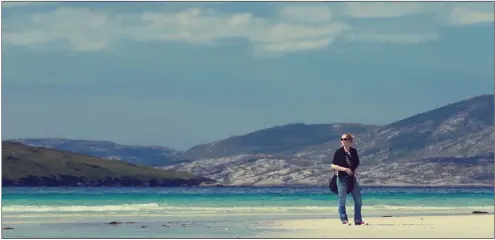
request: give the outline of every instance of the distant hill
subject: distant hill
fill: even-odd
[[[356,133],[360,133],[378,127],[371,125],[365,125],[352,123],[332,124],[308,124],[297,123],[265,129],[241,136],[236,136],[214,143],[195,146],[185,152],[159,146],[143,146],[123,145],[108,141],[79,140],[75,139],[53,138],[36,138],[14,139],[10,140],[32,146],[45,147],[103,158],[126,161],[131,163],[148,165],[149,166],[164,166],[190,162],[196,159],[227,156],[238,154],[250,153],[255,154],[260,153],[291,154],[302,150],[310,146],[326,142],[339,137],[342,131],[347,131]]]
[[[469,157],[493,153],[494,139],[494,95],[481,95],[412,116],[372,130],[357,135],[355,144],[359,149],[361,154],[368,163],[373,164],[383,161],[395,161],[402,159],[434,158],[441,157]],[[329,146],[339,146],[340,140],[336,139],[323,145],[313,146],[305,150],[319,152],[328,150]]]
[[[132,164],[126,162],[120,161],[101,159],[94,157],[51,149],[27,146],[20,143],[8,142],[4,141],[2,144],[2,185],[5,186],[185,186],[191,186],[203,183],[213,182],[209,179],[195,176],[185,172],[170,171]]]
[[[245,185],[325,185],[331,173],[330,166],[333,151],[340,146],[339,136],[344,132],[353,132],[356,137],[355,145],[361,157],[360,178],[365,184],[427,184],[447,185],[470,184],[493,184],[494,161],[493,157],[494,135],[494,95],[482,95],[451,104],[406,118],[381,127],[372,126],[355,129],[339,129],[321,126],[312,132],[303,129],[301,134],[291,134],[289,128],[278,127],[280,138],[270,138],[268,132],[275,132],[275,129],[269,129],[239,137],[226,139],[215,143],[202,145],[197,148],[206,153],[196,154],[205,157],[201,160],[168,166],[164,168],[185,171],[210,177],[228,184]],[[313,142],[282,151],[276,148],[270,150],[262,146],[277,146],[281,138],[288,138],[292,135],[308,137],[307,142],[311,142],[311,136],[315,136]],[[249,147],[256,144],[242,140],[254,135],[259,136],[260,147],[245,151]],[[254,152],[263,152],[264,154],[251,154]]]
[[[28,138],[26,139],[13,139],[12,141],[20,142],[26,145],[51,148],[76,153],[84,154],[101,158],[120,160],[136,164],[141,164],[151,166],[161,166],[174,163],[187,162],[187,160],[182,157],[183,152],[169,148],[158,146],[143,146],[123,145],[108,141],[76,140],[78,139],[48,138]]]
[[[313,145],[321,144],[340,137],[343,132],[352,132],[357,134],[378,128],[376,126],[351,123],[325,124],[312,124],[294,123],[261,130],[244,135],[231,137],[217,142],[195,146],[185,152],[184,157],[191,159],[212,158],[224,157],[241,154],[293,154]]]
[[[168,169],[184,171],[218,180],[226,184],[249,185],[325,185],[330,174],[329,165],[334,150],[340,146],[339,136],[346,131],[356,135],[355,144],[362,160],[361,179],[367,184],[438,184],[443,185],[470,184],[493,184],[493,165],[494,127],[494,94],[473,97],[416,115],[382,126],[377,126],[354,123],[322,124],[310,124],[296,123],[264,129],[243,135],[231,137],[211,143],[195,146],[185,152],[159,147],[133,146],[119,145],[111,142],[61,139],[21,139],[15,140],[27,144],[47,147],[112,159],[116,159]]]

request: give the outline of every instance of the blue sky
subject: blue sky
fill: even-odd
[[[385,124],[470,97],[494,92],[494,58],[493,3],[429,3],[421,2],[381,3],[173,3],[153,2],[143,3],[79,2],[75,3],[2,3],[2,138],[53,137],[115,141],[122,144],[161,145],[183,150],[193,146],[273,126],[296,122],[315,123],[354,122],[373,124]]]

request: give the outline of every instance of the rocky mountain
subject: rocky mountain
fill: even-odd
[[[15,139],[12,140],[26,145],[50,148],[93,156],[108,159],[122,160],[132,163],[153,166],[163,166],[180,163],[190,162],[195,159],[200,159],[210,157],[219,157],[245,153],[278,153],[289,154],[302,150],[306,147],[333,139],[338,138],[341,131],[350,131],[359,133],[376,128],[376,126],[347,123],[341,124],[312,124],[308,125],[295,123],[266,129],[242,136],[236,136],[214,143],[196,146],[184,152],[179,151],[164,147],[158,146],[143,146],[123,145],[108,141],[102,141],[82,140],[58,138],[37,138]]]
[[[63,139],[17,139],[16,141],[30,145],[46,147],[110,159],[118,159],[137,164],[142,164],[189,172],[221,181],[225,184],[242,185],[325,185],[330,175],[329,165],[334,150],[340,146],[339,137],[344,132],[350,132],[356,135],[355,145],[361,157],[360,177],[363,183],[370,184],[437,184],[444,185],[493,183],[494,109],[494,95],[482,95],[451,104],[382,126],[367,125],[354,123],[326,124],[309,124],[297,123],[274,127],[239,136],[232,137],[212,143],[199,145],[184,152],[176,151],[165,147],[120,145],[113,142]]]
[[[343,132],[352,132],[358,134],[377,128],[379,126],[350,123],[326,124],[314,124],[294,123],[265,129],[244,135],[240,136],[234,136],[217,142],[195,146],[185,152],[184,157],[191,159],[216,158],[242,154],[279,154],[288,155],[296,153],[314,145],[321,144],[340,137]]]
[[[455,103],[410,117],[361,134],[356,134],[357,138],[355,144],[366,162],[373,164],[383,161],[396,161],[401,158],[410,159],[445,157],[471,157],[493,152],[494,140],[494,95],[482,95]],[[325,152],[329,146],[338,146],[340,140],[336,139],[325,144],[308,148],[304,152]]]
[[[164,167],[164,169],[171,169],[189,172],[196,175],[202,174],[225,185],[244,186],[327,186],[329,179],[332,175],[330,164],[320,161],[295,157],[279,157],[268,155],[255,155],[246,154],[220,158],[199,160],[186,164]],[[493,183],[493,162],[494,157],[493,153],[474,157],[462,158],[454,157],[417,159],[410,161],[402,159],[389,164],[378,163],[374,165],[368,164],[361,167],[358,171],[358,176],[362,185],[385,185],[389,186],[430,185],[446,186],[459,185],[488,185]]]
[[[331,174],[330,163],[333,152],[341,145],[338,138],[342,132],[353,132],[356,136],[355,145],[359,152],[362,164],[359,170],[359,176],[362,183],[372,185],[392,184],[403,185],[415,184],[432,185],[493,184],[494,158],[493,154],[494,138],[494,95],[482,95],[451,104],[379,127],[374,126],[355,129],[332,128],[333,125],[310,127],[314,132],[306,135],[302,133],[297,136],[308,136],[300,146],[293,140],[280,140],[294,135],[279,133],[280,138],[262,137],[262,133],[276,132],[278,127],[242,136],[234,137],[211,144],[202,145],[185,152],[189,157],[204,158],[196,161],[168,166],[163,168],[185,171],[209,177],[227,184],[236,185],[326,185]],[[290,143],[298,146],[293,148],[283,148]],[[256,141],[253,136],[257,136],[260,148],[256,148]],[[290,127],[302,129],[305,125],[295,125]],[[310,141],[312,134],[316,136],[314,141]]]
[[[50,148],[66,151],[74,153],[84,154],[96,157],[108,159],[121,160],[136,164],[142,164],[152,166],[162,166],[174,163],[186,162],[189,161],[182,156],[183,153],[169,148],[158,146],[144,146],[122,145],[107,141],[101,141],[81,140],[57,138],[30,138],[28,139],[14,139],[13,141],[25,144],[31,146]]]

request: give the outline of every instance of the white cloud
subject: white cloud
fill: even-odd
[[[209,9],[205,10],[194,8],[175,13],[167,12],[149,11],[138,14],[128,14],[114,15],[89,9],[71,8],[60,8],[54,12],[33,15],[27,22],[8,21],[8,25],[4,34],[4,43],[16,45],[25,45],[49,43],[53,41],[66,40],[77,51],[90,51],[103,49],[111,42],[119,38],[125,38],[140,42],[159,41],[165,42],[174,41],[180,41],[192,43],[206,43],[225,38],[240,38],[249,40],[257,49],[278,52],[305,51],[314,50],[329,45],[333,39],[352,27],[344,23],[333,22],[317,25],[312,25],[271,20],[254,16],[251,12],[244,13],[228,14]]]
[[[432,24],[440,24],[445,23],[453,25],[464,25],[480,23],[490,23],[494,21],[493,3],[470,3],[466,2],[456,4],[440,2],[377,2],[373,3],[359,2],[350,2],[348,3],[344,3],[341,9],[344,16],[355,18],[377,18],[375,19],[395,18],[419,14],[423,14],[427,13],[437,17],[441,21],[437,22],[432,22]]]
[[[108,14],[97,12],[84,8],[77,9],[67,8],[61,8],[52,13],[38,14],[31,16],[27,22],[7,23],[4,30],[3,39],[4,43],[16,45],[21,45],[44,44],[59,40],[67,40],[75,50],[82,51],[88,51],[97,50],[105,48],[108,44],[112,35],[109,31],[117,25],[109,21]]]
[[[296,4],[288,6],[283,7],[280,11],[280,17],[285,20],[301,22],[314,23],[327,22],[331,20],[331,9],[327,6],[307,5]]]
[[[20,7],[25,6],[30,4],[30,2],[2,2],[1,4],[2,8],[15,7]]]
[[[55,2],[2,2],[1,4],[2,8],[16,8],[38,6],[52,4],[57,3]]]
[[[300,46],[314,45],[313,44],[315,38],[324,38],[329,39],[339,35],[351,27],[347,24],[335,22],[316,26],[280,22],[276,22],[254,16],[250,13],[227,14],[214,11],[204,11],[200,9],[189,9],[175,14],[159,12],[147,12],[140,15],[140,21],[144,24],[128,28],[125,31],[128,37],[132,38],[137,41],[167,41],[208,42],[224,38],[238,38],[247,39],[257,47],[269,51],[273,49],[281,49],[272,47],[273,44],[284,44],[286,47],[288,42],[298,42],[298,44],[290,44],[295,48],[285,47],[286,51],[291,51],[299,49],[312,50],[315,48],[301,48]]]
[[[280,53],[285,52],[306,51],[311,50],[315,50],[320,49],[329,45],[330,45],[333,40],[334,39],[322,38],[324,39],[320,39],[301,41],[288,41],[280,43],[271,43],[263,45],[260,47],[262,51],[269,52]]]
[[[408,3],[406,2],[376,2],[372,3],[358,2],[343,3],[342,11],[343,15],[356,18],[394,18],[409,15],[420,13],[426,11],[433,10],[430,8],[426,8],[424,4],[413,2]]]
[[[435,29],[444,23],[437,19],[444,19],[452,24],[468,24],[493,21],[493,12],[469,9],[465,6],[453,7],[446,9],[444,5],[432,5],[428,3],[344,3],[340,14],[356,18],[378,18],[388,21],[384,18],[396,18],[412,14],[429,12],[440,16],[428,26],[429,30],[425,33],[423,28],[419,27],[419,33],[408,27],[407,32],[381,28],[378,32],[372,24],[381,24],[375,21],[371,24],[353,20],[354,27],[348,23],[338,20],[339,13],[334,14],[327,5],[289,5],[281,8],[275,18],[261,17],[249,12],[227,13],[212,9],[190,8],[178,12],[154,10],[150,10],[139,13],[122,13],[84,8],[64,8],[27,15],[18,12],[5,19],[3,25],[3,44],[31,46],[66,43],[75,51],[98,51],[106,48],[116,41],[123,39],[139,42],[183,42],[210,45],[227,38],[233,38],[247,40],[257,52],[280,54],[299,51],[313,51],[330,46],[338,40],[393,43],[398,44],[417,44],[438,39]]]
[[[449,13],[448,19],[449,23],[455,25],[465,25],[481,23],[490,23],[494,22],[494,17],[495,19],[494,13],[492,8],[491,11],[486,10],[484,11],[479,11],[467,9],[459,8],[454,8],[450,14]]]
[[[439,36],[435,33],[422,33],[416,34],[396,33],[392,34],[376,33],[359,33],[357,34],[352,34],[346,37],[350,41],[378,42],[397,44],[417,44],[437,40]]]
[[[397,23],[394,29],[389,27],[385,33],[383,30],[383,25],[375,28],[382,29],[377,31],[373,26],[366,28],[357,28],[345,38],[350,41],[378,42],[396,44],[418,44],[437,40],[441,37],[435,31],[444,25],[456,25],[493,22],[493,11],[489,12],[487,10],[486,5],[470,3],[458,4],[460,5],[430,2],[412,2],[408,3],[402,2],[389,2],[383,3],[344,3],[342,9],[342,15],[349,17],[361,19],[368,18],[374,18],[374,20],[391,21],[387,19],[393,18]],[[401,17],[409,16],[419,14],[425,14],[429,14],[429,16],[424,15],[413,24],[401,24]],[[419,31],[412,30],[417,28]],[[387,24],[391,26],[396,24]]]

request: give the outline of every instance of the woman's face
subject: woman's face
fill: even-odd
[[[342,135],[341,140],[341,142],[342,146],[347,147],[351,146],[352,140],[349,136],[345,135]]]

